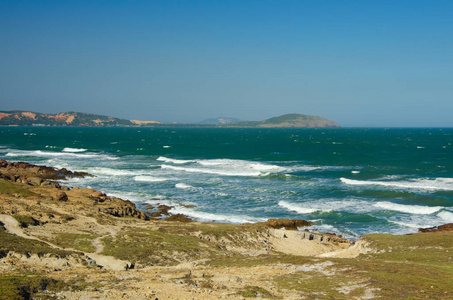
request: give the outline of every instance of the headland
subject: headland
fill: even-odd
[[[86,173],[16,162],[0,161],[0,295],[0,299],[211,299],[400,299],[415,298],[448,299],[453,297],[451,282],[453,275],[453,224],[423,229],[420,233],[408,235],[373,234],[364,236],[354,243],[332,234],[322,234],[302,229],[311,222],[300,220],[273,219],[260,223],[239,225],[196,222],[183,215],[170,215],[167,207],[159,207],[160,214],[151,215],[139,210],[132,202],[107,195],[99,191],[64,186],[65,178],[91,176]]]

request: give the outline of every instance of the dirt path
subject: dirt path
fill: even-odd
[[[99,237],[95,240],[97,241],[92,243],[96,246],[96,253],[83,253],[88,257],[96,261],[96,263],[106,269],[118,271],[127,269],[131,266],[131,262],[120,260],[113,257],[100,254],[99,253],[103,251],[104,246],[101,241],[101,239],[109,235],[116,235],[116,230],[102,226],[110,234]],[[17,220],[13,217],[9,215],[0,215],[0,220],[3,224],[8,233],[17,235],[23,238],[35,240],[45,243],[51,247],[63,250],[73,251],[76,249],[68,248],[63,248],[53,244],[30,235],[26,234],[20,226]],[[93,221],[99,226],[95,219],[89,218]]]

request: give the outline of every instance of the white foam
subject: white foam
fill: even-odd
[[[196,187],[183,183],[177,183],[176,185],[175,183],[175,188],[181,189],[185,189],[194,190],[203,189],[198,187]]]
[[[135,181],[142,182],[163,182],[169,180],[165,178],[156,178],[156,177],[140,175],[141,176],[135,176],[134,179]]]
[[[67,147],[62,150],[64,152],[76,153],[83,152],[87,151],[87,149],[79,148],[73,148]]]
[[[417,229],[420,228],[427,228],[432,226],[426,225],[421,225],[413,223],[409,223],[405,222],[395,221],[389,220],[389,222],[396,224],[400,226],[405,227]]]
[[[149,196],[134,192],[130,192],[114,191],[106,191],[107,196],[111,196],[119,198],[123,200],[128,200],[136,202],[145,200],[144,199],[144,198],[148,198]]]
[[[449,223],[453,223],[453,213],[451,212],[446,211],[442,211],[437,214],[440,218]]]
[[[163,148],[170,148],[172,146],[168,146],[167,145],[163,146]]]
[[[403,180],[397,181],[386,181],[362,180],[364,181],[344,178],[339,179],[344,183],[350,185],[376,185],[396,188],[401,189],[419,189],[435,191],[436,190],[453,190],[453,178],[446,178],[424,179]]]
[[[195,161],[191,160],[183,160],[173,159],[161,156],[157,158],[157,161],[162,161],[167,163],[180,164],[185,164],[190,163]]]
[[[194,173],[199,173],[212,174],[226,176],[265,176],[269,174],[269,172],[280,172],[286,170],[285,168],[274,165],[263,164],[256,162],[242,160],[220,159],[214,159],[210,160],[182,161],[186,163],[191,162],[195,163],[188,167],[184,167],[168,165],[162,165],[161,168]]]
[[[303,214],[308,214],[313,213],[319,211],[328,212],[332,211],[331,209],[317,208],[312,207],[308,207],[293,203],[290,203],[286,201],[282,200],[283,201],[279,201],[278,205],[291,211],[298,212],[296,213]]]
[[[359,174],[360,172],[361,171],[354,170],[350,172],[353,174]]]
[[[381,209],[396,211],[405,213],[426,215],[431,214],[432,214],[444,208],[441,206],[436,206],[432,207],[426,206],[412,205],[408,205],[398,204],[390,202],[385,201],[381,201],[374,204],[373,205],[374,207],[383,208]]]
[[[210,221],[219,222],[240,224],[247,223],[264,222],[268,219],[247,216],[241,215],[215,214],[206,212],[199,211],[195,209],[178,206],[176,206],[169,211],[173,214],[177,214],[178,213],[183,214],[201,221]]]
[[[94,175],[104,176],[102,175],[113,176],[137,176],[142,175],[145,173],[142,171],[134,171],[119,169],[108,168],[100,167],[97,167],[93,168],[89,168],[88,167],[87,172]]]
[[[45,157],[45,158],[49,157],[72,158],[100,158],[102,159],[115,160],[119,158],[114,157],[103,154],[89,153],[83,153],[61,152],[54,152],[37,150],[33,151],[21,150],[12,150],[5,155],[11,157],[24,156]]]

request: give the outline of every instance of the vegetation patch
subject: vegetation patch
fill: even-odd
[[[38,196],[40,196],[30,190],[27,186],[20,184],[10,182],[3,179],[0,179],[0,194],[9,195],[13,195],[11,196],[17,195],[23,197]]]
[[[29,226],[35,226],[40,225],[40,222],[29,215],[13,215],[13,216],[18,222],[21,228],[26,228]]]
[[[280,299],[275,297],[275,296],[265,289],[257,286],[245,286],[239,293],[242,297],[251,298],[256,298],[256,297],[268,299]]]
[[[10,300],[15,299],[34,299],[50,299],[50,297],[46,297],[46,294],[42,295],[38,298],[36,295],[46,290],[56,291],[60,290],[66,285],[59,281],[52,279],[40,276],[0,276],[0,299]]]
[[[118,234],[116,238],[107,237],[103,239],[105,245],[103,254],[113,256],[120,259],[127,260],[145,265],[159,265],[174,264],[189,258],[192,259],[199,259],[210,255],[201,241],[195,237],[189,236],[183,236],[144,229],[131,229]]]
[[[66,248],[71,248],[86,252],[92,252],[96,251],[96,247],[92,243],[96,236],[91,234],[64,233],[57,234],[51,239],[49,241],[61,247]]]
[[[0,257],[4,256],[11,251],[22,254],[37,254],[38,256],[42,256],[46,254],[53,254],[59,257],[65,257],[73,252],[56,249],[51,247],[43,242],[23,238],[13,234],[7,233],[2,225],[0,228]]]

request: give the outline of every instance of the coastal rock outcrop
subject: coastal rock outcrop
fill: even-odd
[[[83,172],[73,172],[64,168],[58,169],[51,167],[35,165],[23,162],[11,162],[3,160],[0,160],[0,178],[13,182],[27,184],[33,186],[45,186],[55,188],[62,188],[57,182],[51,180],[63,180],[67,178],[81,178],[91,176],[90,174]]]
[[[263,225],[276,229],[284,228],[287,230],[297,230],[298,227],[302,227],[309,226],[313,225],[313,222],[308,221],[304,220],[290,219],[269,219],[267,220],[269,221],[256,223],[257,224]]]
[[[419,228],[419,232],[430,232],[447,231],[453,231],[453,223],[447,223],[449,224],[439,225],[441,226],[436,226],[428,228]]]

